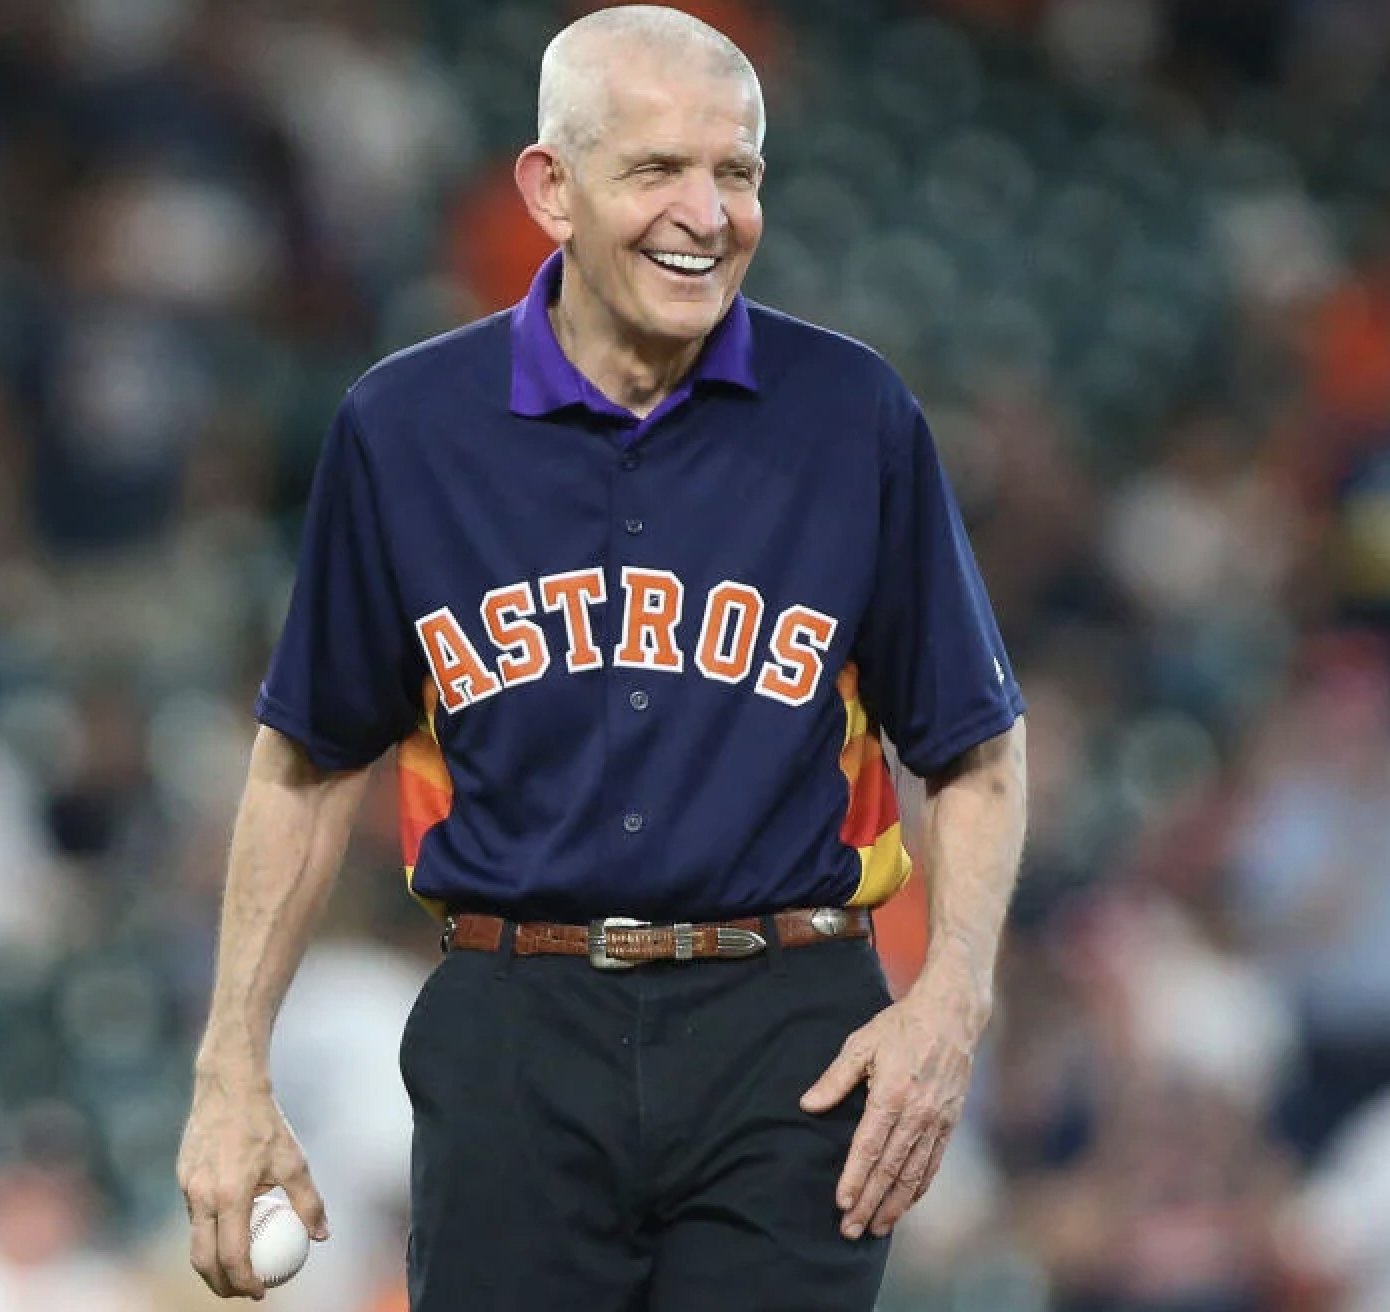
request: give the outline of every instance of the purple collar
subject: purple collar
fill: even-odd
[[[539,417],[571,405],[581,405],[598,415],[637,423],[635,415],[605,397],[563,353],[549,320],[548,307],[559,293],[563,256],[558,250],[542,264],[524,301],[514,309],[511,329],[512,353],[511,411],[521,416]],[[725,316],[710,334],[690,373],[641,424],[643,429],[689,397],[696,382],[724,382],[756,393],[751,328],[747,307],[741,295],[737,295]]]

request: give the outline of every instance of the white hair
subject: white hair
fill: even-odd
[[[688,66],[693,58],[701,58],[708,74],[744,81],[753,94],[759,116],[755,144],[760,151],[765,131],[765,112],[760,83],[753,65],[737,45],[717,29],[685,12],[657,5],[629,5],[597,10],[564,28],[547,46],[541,62],[538,101],[538,141],[555,147],[573,161],[588,151],[601,136],[607,107],[600,102],[606,91],[606,76],[612,64],[604,59],[615,45],[629,44],[668,63]]]

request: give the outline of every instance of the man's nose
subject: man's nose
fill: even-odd
[[[683,175],[681,190],[673,217],[694,236],[702,240],[709,240],[718,235],[725,222],[723,202],[717,182],[711,173],[698,169],[690,169]]]

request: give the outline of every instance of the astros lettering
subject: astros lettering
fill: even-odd
[[[552,654],[542,627],[531,618],[539,610],[561,616],[566,638],[565,667],[572,674],[603,668],[604,654],[595,642],[592,611],[609,601],[603,571],[597,567],[542,576],[534,588],[528,580],[488,590],[479,607],[481,626],[497,655],[491,667],[448,606],[417,619],[415,626],[445,709],[452,714],[510,687],[543,678],[552,665]],[[627,565],[621,570],[622,612],[610,656],[613,667],[679,673],[686,671],[687,655],[675,636],[686,609],[686,586],[674,572]],[[764,598],[754,586],[726,579],[709,588],[693,653],[694,668],[705,678],[731,684],[740,684],[752,675],[766,613]],[[766,654],[753,685],[754,693],[791,706],[801,706],[813,698],[824,670],[823,658],[837,627],[836,618],[801,604],[783,609],[769,626]]]

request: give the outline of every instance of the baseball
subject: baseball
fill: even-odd
[[[302,1267],[309,1252],[309,1236],[306,1228],[287,1200],[271,1195],[262,1195],[253,1200],[250,1218],[250,1261],[255,1274],[269,1289],[290,1280]]]

